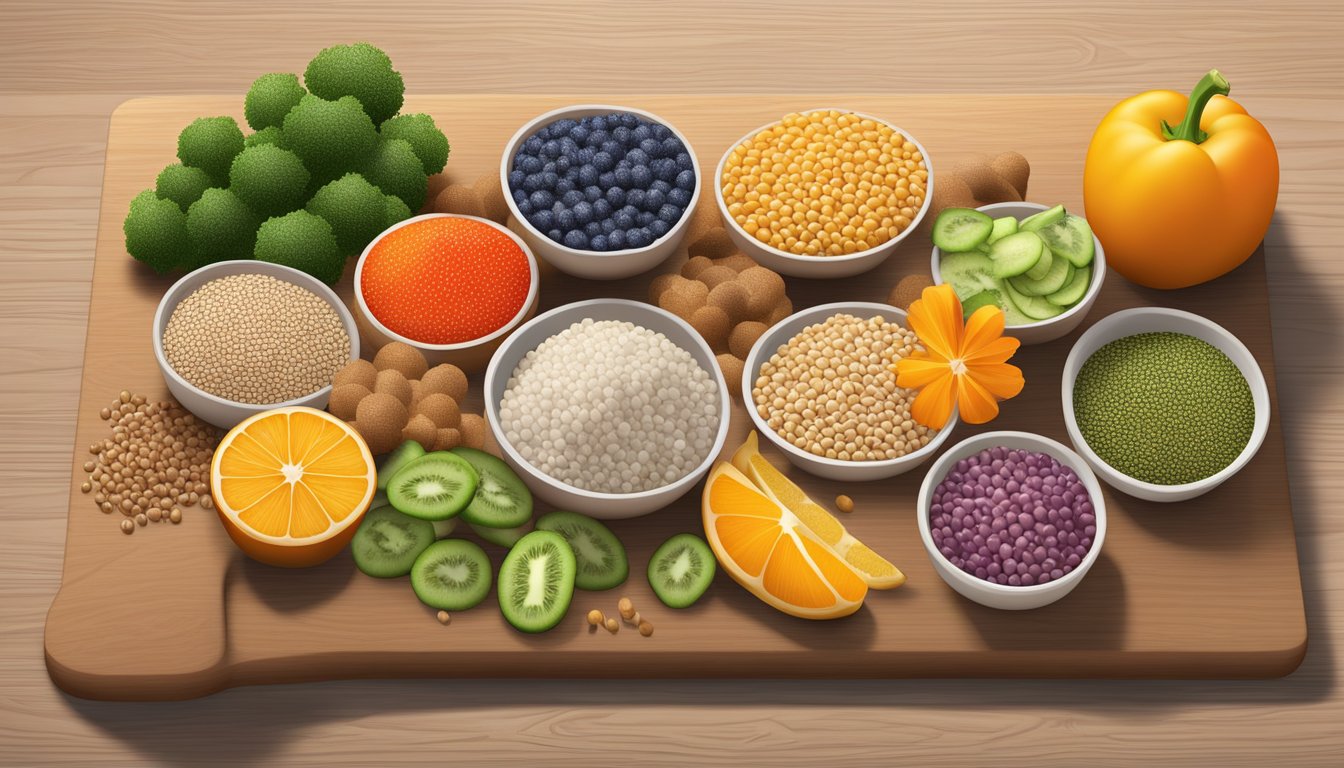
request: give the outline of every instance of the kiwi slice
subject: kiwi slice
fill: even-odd
[[[941,255],[939,267],[941,281],[948,283],[963,301],[982,291],[991,291],[1002,294],[1000,282],[993,274],[993,264],[987,256],[977,252],[967,253],[946,253]]]
[[[931,231],[932,243],[944,252],[964,252],[973,250],[989,238],[993,229],[993,220],[982,212],[967,208],[947,208],[940,213],[935,221]]]
[[[451,453],[469,463],[477,473],[479,480],[474,497],[463,512],[463,517],[468,523],[495,528],[514,528],[522,525],[531,519],[533,504],[532,494],[516,473],[497,457],[476,449],[461,447],[452,449]]]
[[[1092,269],[1089,265],[1074,270],[1071,279],[1057,291],[1045,297],[1048,302],[1057,306],[1070,307],[1081,300],[1089,288]]]
[[[442,520],[455,516],[469,504],[475,494],[478,483],[476,471],[467,461],[449,452],[432,452],[412,461],[393,475],[388,485],[388,497],[391,504],[399,511],[412,516],[428,520]]]
[[[623,545],[611,530],[601,523],[587,516],[565,511],[554,511],[541,516],[536,523],[537,529],[558,533],[566,539],[574,553],[577,571],[575,579],[576,587],[583,590],[598,591],[611,589],[625,582],[629,570],[627,554]]]
[[[1066,216],[1066,208],[1061,204],[1023,219],[1019,224],[1019,228],[1024,231],[1037,231],[1061,221]]]
[[[425,455],[426,451],[417,441],[407,440],[386,456],[377,468],[377,490],[386,492],[389,481],[394,474],[411,462]]]
[[[1076,267],[1083,267],[1090,264],[1095,254],[1094,236],[1090,227],[1083,218],[1067,214],[1062,220],[1041,229],[1038,233],[1047,246],[1057,255],[1066,259]]]
[[[461,539],[444,539],[431,544],[416,558],[411,570],[411,584],[418,598],[430,607],[451,611],[462,611],[478,605],[487,595],[491,585],[492,569],[486,553],[475,543]]]
[[[963,317],[968,318],[978,309],[985,306],[992,306],[1002,308],[1002,298],[1000,294],[989,290],[985,290],[974,295],[962,302]]]
[[[499,572],[497,593],[502,614],[512,626],[523,632],[538,633],[551,629],[563,619],[571,603],[576,573],[576,560],[572,549],[562,536],[550,531],[533,531],[518,541],[505,558]]]
[[[1022,231],[1005,237],[991,246],[988,256],[993,265],[993,275],[998,278],[1006,278],[1026,273],[1041,260],[1046,249],[1042,240],[1035,232]]]
[[[1031,272],[1008,279],[1016,290],[1027,296],[1043,296],[1053,293],[1063,287],[1073,276],[1075,269],[1068,261],[1062,258],[1054,258],[1050,269],[1042,278],[1033,278]]]
[[[436,539],[446,538],[455,530],[458,520],[456,517],[443,520],[436,520],[432,521],[432,525]]]
[[[990,245],[1008,235],[1013,234],[1019,231],[1019,223],[1016,218],[1010,216],[993,219],[993,226],[990,234],[985,244]]]
[[[435,540],[434,526],[427,521],[402,514],[389,505],[370,510],[365,516],[351,541],[351,553],[356,565],[364,573],[375,578],[393,578],[403,576],[410,572],[418,555]]]
[[[1021,276],[1031,280],[1041,280],[1047,276],[1056,261],[1063,261],[1063,259],[1056,259],[1048,247],[1044,247],[1041,252],[1040,258],[1034,266]]]
[[[1062,313],[1064,308],[1050,303],[1044,297],[1036,296],[1027,296],[1016,289],[1011,282],[1005,281],[1005,288],[1010,300],[1022,313],[1031,318],[1030,322],[1035,322],[1052,318]]]
[[[513,547],[521,538],[532,530],[532,525],[528,523],[514,528],[494,528],[468,523],[469,527],[485,541],[507,549]]]
[[[695,603],[706,591],[713,579],[716,569],[716,560],[707,543],[699,537],[688,533],[675,535],[659,546],[652,556],[648,568],[648,580],[655,594],[667,606],[673,608],[685,608]]]

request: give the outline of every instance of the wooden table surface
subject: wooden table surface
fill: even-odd
[[[908,3],[669,2],[501,3],[333,3],[329,7],[281,9],[279,3],[58,3],[5,0],[0,15],[0,428],[0,765],[264,764],[383,765],[425,762],[477,765],[705,764],[1128,765],[1344,765],[1344,700],[1336,681],[1344,643],[1344,523],[1334,494],[1344,491],[1344,395],[1339,385],[1344,283],[1343,241],[1344,115],[1344,9],[1336,2],[1178,4],[1050,2],[1022,8],[992,1],[924,8]],[[1186,88],[1213,65],[1230,76],[1234,95],[1264,120],[1282,148],[1281,206],[1267,241],[1277,368],[1310,635],[1307,661],[1289,678],[1259,682],[765,681],[364,681],[232,690],[197,702],[142,705],[95,703],[65,697],[49,682],[42,660],[42,620],[59,583],[73,430],[108,116],[122,99],[155,93],[242,93],[256,73],[299,70],[317,48],[357,38],[385,47],[416,93],[784,92],[1028,92],[1127,95],[1152,87]],[[1256,579],[1229,557],[1227,579]],[[107,653],[155,653],[153,647],[108,647]]]

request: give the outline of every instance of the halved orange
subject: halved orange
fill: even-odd
[[[708,476],[702,499],[702,514],[706,537],[721,566],[738,583],[771,606],[790,615],[810,619],[832,619],[849,615],[861,606],[869,587],[859,573],[798,519],[794,513],[763,493],[730,463],[719,463]]]
[[[309,567],[325,561],[347,546],[376,491],[376,468],[372,454],[362,438],[349,424],[327,412],[304,407],[286,407],[259,413],[240,423],[227,433],[213,455],[211,470],[211,494],[229,536],[250,558],[281,567]]]
[[[827,510],[808,497],[804,491],[760,454],[757,433],[753,430],[732,458],[732,464],[755,484],[757,488],[794,513],[800,521],[860,573],[870,588],[882,590],[900,587],[905,581],[905,576],[899,569],[849,533],[841,522]]]

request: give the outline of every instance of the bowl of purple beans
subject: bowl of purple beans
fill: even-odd
[[[501,181],[510,212],[519,225],[520,235],[535,254],[567,274],[589,279],[620,279],[650,270],[675,253],[684,237],[701,189],[701,176],[695,154],[686,138],[667,122],[649,112],[627,107],[589,104],[572,106],[546,112],[523,125],[507,144],[501,160]]]
[[[936,571],[945,582],[964,597],[989,607],[1012,610],[1035,609],[1059,600],[1075,588],[1099,556],[1106,533],[1105,507],[1100,485],[1087,463],[1069,448],[1053,440],[1026,432],[998,431],[972,436],[949,449],[932,465],[920,489],[918,501],[920,535]]]

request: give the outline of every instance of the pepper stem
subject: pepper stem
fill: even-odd
[[[1188,101],[1187,110],[1183,121],[1174,128],[1165,121],[1161,124],[1164,140],[1182,140],[1201,143],[1207,139],[1207,132],[1200,129],[1200,120],[1205,107],[1215,94],[1228,95],[1230,91],[1230,84],[1217,69],[1212,69],[1202,77],[1193,90]]]

